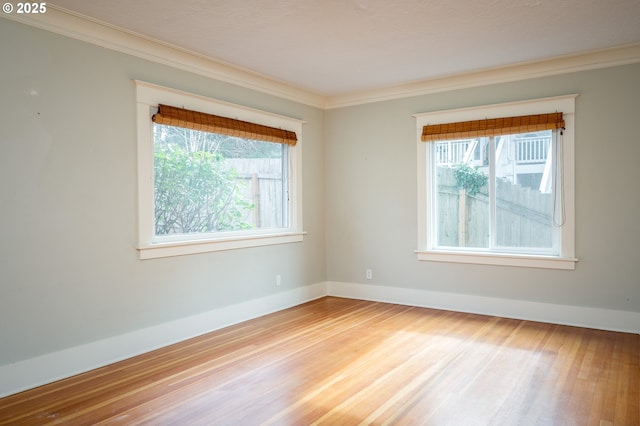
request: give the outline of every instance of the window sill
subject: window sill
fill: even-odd
[[[440,251],[416,251],[418,261],[430,261],[475,264],[538,268],[569,270],[575,270],[575,265],[578,259],[574,258],[565,258],[549,256],[523,255],[519,255],[492,253],[478,253],[462,252]]]
[[[289,243],[302,242],[305,232],[292,232],[286,233],[253,235],[238,237],[217,238],[213,239],[160,242],[144,245],[138,247],[140,259],[149,259],[221,251]]]

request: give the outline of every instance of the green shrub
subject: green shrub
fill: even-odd
[[[472,167],[465,163],[460,163],[454,166],[454,171],[457,184],[459,188],[464,188],[469,195],[475,195],[488,183],[488,176],[483,173],[476,168]]]

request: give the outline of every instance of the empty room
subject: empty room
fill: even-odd
[[[8,0],[0,18],[0,424],[299,425],[640,425],[640,130],[640,4],[637,0],[404,0],[126,1],[62,0],[24,3]]]

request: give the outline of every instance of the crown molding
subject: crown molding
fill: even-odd
[[[523,80],[615,66],[636,63],[640,62],[640,43],[624,46],[553,58],[548,60],[531,62],[467,73],[377,89],[330,97],[326,101],[325,108],[330,109],[369,103],[410,97],[468,88]]]
[[[203,55],[126,30],[73,12],[48,2],[46,14],[3,14],[2,17],[54,33],[155,62],[235,85],[323,109],[326,104],[326,97],[276,80],[256,73],[216,61]]]
[[[461,74],[333,96],[324,96],[244,69],[219,62],[200,54],[101,22],[48,3],[46,13],[33,15],[3,14],[2,17],[55,33],[103,47],[239,86],[322,109],[331,109],[410,97],[481,86],[529,79],[640,62],[640,43],[537,61]]]

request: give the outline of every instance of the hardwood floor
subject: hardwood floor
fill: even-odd
[[[328,297],[237,325],[52,384],[0,399],[0,424],[23,425],[57,424],[240,425],[415,425],[640,425],[640,335],[619,333],[371,302]]]

